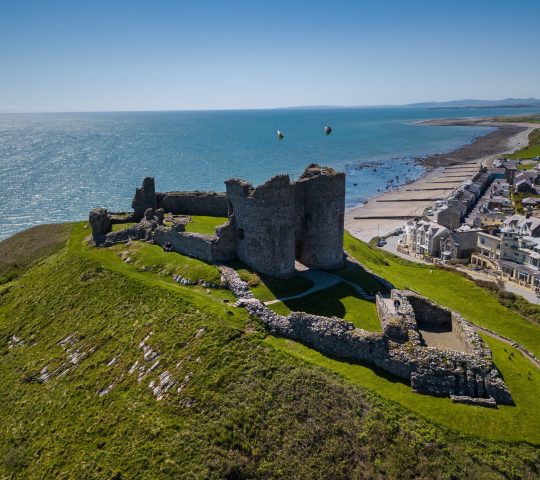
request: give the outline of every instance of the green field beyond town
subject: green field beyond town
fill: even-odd
[[[267,334],[261,323],[234,305],[235,299],[229,290],[176,283],[173,276],[219,284],[220,274],[216,266],[175,253],[166,253],[159,246],[139,242],[97,249],[85,243],[89,227],[84,223],[37,227],[1,243],[0,285],[0,400],[4,408],[0,433],[0,475],[6,478],[25,471],[25,478],[56,478],[60,474],[80,478],[152,478],[172,476],[179,478],[329,478],[358,478],[366,476],[419,478],[534,478],[540,440],[540,371],[515,348],[490,337],[484,337],[516,403],[494,409],[452,403],[450,399],[414,394],[407,384],[375,368],[332,359],[304,345]],[[467,320],[515,340],[540,357],[540,326],[500,304],[496,296],[454,272],[405,261],[346,235],[345,249],[369,269],[401,288],[410,288],[462,314]],[[280,302],[285,295],[306,293],[313,285],[303,277],[282,281],[259,276],[239,263],[233,265],[258,297],[279,313],[300,310],[343,318],[366,330],[379,330],[374,303],[359,296],[355,286],[372,293],[384,287],[362,267],[335,272],[343,282],[314,294]],[[224,221],[220,218],[194,218],[191,228],[206,232]],[[175,388],[158,400],[155,388],[166,374],[175,380]],[[149,373],[135,367],[155,353],[155,370]]]

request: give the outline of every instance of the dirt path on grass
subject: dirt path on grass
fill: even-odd
[[[530,352],[518,343],[506,337],[500,335],[490,330],[480,326],[473,324],[471,324],[474,330],[478,333],[482,333],[494,338],[519,350],[522,355],[527,359],[535,366],[540,369],[540,360],[538,359]]]
[[[317,270],[305,270],[298,273],[298,275],[313,282],[313,286],[307,290],[298,294],[286,297],[277,298],[277,299],[264,302],[264,305],[271,305],[279,302],[283,302],[300,298],[305,297],[312,294],[332,287],[340,283],[345,283],[353,287],[361,298],[368,299],[372,299],[373,297],[367,294],[363,288],[356,284],[331,273]]]

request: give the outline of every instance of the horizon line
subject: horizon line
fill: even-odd
[[[485,99],[467,99],[432,101],[424,101],[401,104],[350,105],[297,105],[272,107],[208,108],[182,108],[160,109],[144,109],[78,110],[0,110],[0,115],[11,114],[63,114],[86,113],[148,113],[181,112],[244,111],[287,110],[330,109],[356,109],[379,108],[402,108],[413,107],[424,108],[428,105],[446,104],[462,102],[502,102],[510,100],[523,101],[533,101],[538,102],[538,105],[473,105],[467,105],[452,107],[440,107],[443,108],[456,109],[460,108],[479,109],[502,108],[540,108],[540,99],[532,97],[526,98],[518,98],[508,97],[506,98],[497,100]]]

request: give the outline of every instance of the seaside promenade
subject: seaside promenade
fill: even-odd
[[[369,199],[367,203],[348,210],[345,214],[345,229],[358,239],[368,242],[376,236],[385,236],[403,225],[407,219],[422,217],[425,209],[431,207],[435,201],[447,199],[462,183],[474,176],[479,169],[481,164],[488,166],[502,154],[512,152],[527,145],[529,132],[538,127],[538,124],[497,123],[476,119],[473,125],[490,126],[499,126],[508,125],[525,127],[520,131],[508,137],[498,153],[485,154],[479,153],[477,158],[458,164],[435,168],[417,180]],[[433,125],[443,124],[447,125],[464,123],[460,119],[432,122]]]

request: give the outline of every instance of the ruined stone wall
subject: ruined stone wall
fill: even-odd
[[[137,188],[131,205],[134,211],[133,216],[135,220],[139,220],[143,217],[146,210],[150,208],[156,210],[156,196],[154,179],[151,177],[145,177],[141,187]]]
[[[154,233],[154,241],[156,244],[163,245],[168,242],[170,242],[173,250],[179,253],[199,259],[210,263],[214,261],[212,254],[212,236],[202,234],[186,232],[179,233],[172,230],[168,230],[159,228]]]
[[[228,213],[228,201],[225,193],[193,191],[193,192],[186,191],[184,192],[161,192],[156,194],[157,202],[158,207],[164,209],[167,213],[187,215],[200,215],[207,216],[226,217]]]
[[[155,243],[162,246],[169,242],[173,250],[184,255],[187,255],[211,263],[216,263],[233,260],[235,257],[235,243],[234,226],[229,222],[217,228],[215,235],[209,235],[180,231],[173,227],[161,227],[155,230],[153,237]]]
[[[296,245],[296,257],[300,262],[309,267],[327,270],[341,268],[344,264],[343,244],[344,228],[345,184],[345,174],[327,167],[323,167],[313,164],[306,168],[303,174],[294,185],[296,206]]]
[[[450,327],[452,326],[452,318],[451,311],[443,308],[437,305],[425,298],[417,295],[411,295],[406,298],[410,303],[414,311],[416,322],[421,324]]]
[[[212,255],[214,259],[214,262],[230,261],[236,258],[236,229],[233,221],[227,221],[226,223],[216,228],[216,233],[215,235],[216,239],[212,244]]]
[[[354,362],[368,363],[379,367],[396,376],[410,381],[411,387],[415,392],[455,397],[458,402],[465,402],[493,407],[497,404],[513,404],[512,398],[491,359],[491,355],[487,356],[488,349],[479,349],[479,355],[474,355],[422,346],[414,335],[414,311],[408,300],[415,292],[394,290],[391,295],[403,302],[397,311],[405,317],[402,323],[403,329],[408,329],[409,339],[404,343],[395,343],[384,334],[364,331],[355,327],[350,323],[335,317],[329,318],[303,313],[293,312],[286,317],[278,315],[255,298],[247,285],[234,270],[228,267],[220,267],[223,285],[231,289],[238,299],[237,306],[243,306],[250,314],[258,317],[267,327],[272,334],[299,341],[312,347],[324,354]],[[389,317],[392,312],[379,303],[379,310]],[[470,335],[480,338],[471,328]]]
[[[248,266],[261,273],[276,277],[285,278],[292,276],[295,271],[295,231],[294,227],[295,209],[295,201],[294,190],[287,175],[277,175],[262,185],[255,188],[249,183],[242,180],[231,179],[226,182],[227,196],[229,200],[232,214],[231,220],[235,222],[236,228],[236,253],[238,258]]]
[[[376,295],[376,307],[382,330],[385,336],[395,342],[402,343],[408,340],[408,332],[401,316],[396,311],[392,311],[383,297],[379,294]]]
[[[210,261],[218,261],[231,257],[230,250],[235,249],[237,258],[258,272],[272,276],[284,278],[294,275],[295,257],[309,267],[320,269],[333,269],[342,267],[344,263],[343,251],[345,175],[327,167],[321,167],[311,164],[297,182],[291,183],[288,175],[278,175],[262,185],[255,188],[245,181],[232,179],[226,182],[227,193],[203,192],[155,192],[154,178],[146,177],[141,188],[137,188],[132,204],[134,212],[128,220],[139,220],[147,209],[161,209],[168,213],[188,215],[229,216],[229,227],[223,230],[223,240],[209,240],[207,236],[168,234],[175,250]],[[160,232],[156,238],[161,239],[165,234]]]

